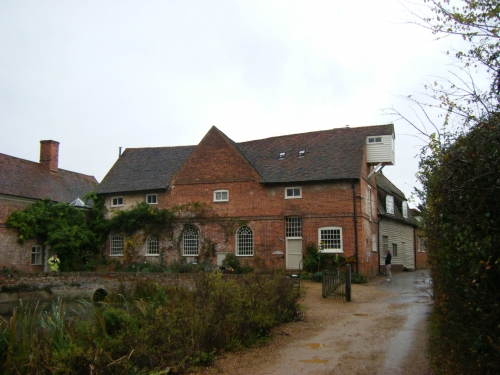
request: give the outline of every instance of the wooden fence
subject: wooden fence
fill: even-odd
[[[327,270],[323,271],[322,280],[322,294],[323,298],[330,297],[341,299],[343,299],[348,302],[352,301],[351,300],[351,267],[348,263],[346,266],[346,271],[341,273],[339,269],[331,270],[332,271]]]

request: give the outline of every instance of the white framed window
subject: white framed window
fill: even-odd
[[[377,236],[376,234],[372,234],[372,250],[373,252],[377,252],[378,251],[377,240]]]
[[[318,229],[318,242],[321,248],[321,251],[325,253],[343,253],[342,234],[342,228],[338,227],[323,227]]]
[[[302,236],[302,222],[300,217],[289,217],[285,219],[285,236],[288,238],[301,238]]]
[[[123,197],[112,197],[111,200],[111,207],[123,206]]]
[[[389,249],[389,243],[388,236],[382,236],[382,244],[384,256],[386,256],[385,255]]]
[[[236,232],[236,256],[254,256],[254,239],[252,230],[248,226],[244,226],[239,228]]]
[[[301,187],[286,187],[285,190],[285,199],[291,199],[298,198],[302,198],[302,192]]]
[[[34,245],[36,246],[32,246],[31,251],[31,265],[42,265],[42,247],[38,245]]]
[[[115,233],[111,235],[110,242],[110,256],[121,256],[123,255],[124,243],[124,238],[121,234]]]
[[[392,245],[392,255],[395,257],[399,256],[398,255],[398,245],[394,243]]]
[[[394,196],[388,195],[386,197],[386,209],[387,213],[392,214],[394,214]]]
[[[366,202],[367,208],[366,206],[367,213],[371,222],[372,218],[372,190],[370,186],[367,186],[367,191]]]
[[[368,137],[367,139],[367,143],[371,144],[372,143],[381,143],[382,141],[382,137],[378,136],[379,137]]]
[[[159,241],[156,237],[152,236],[149,236],[146,241],[146,255],[149,256],[159,256],[160,252]]]
[[[191,227],[185,230],[182,237],[182,256],[199,256],[199,234],[197,228]]]
[[[224,202],[229,201],[229,191],[227,190],[217,190],[213,192],[213,201],[216,202]]]
[[[151,204],[156,204],[158,203],[157,194],[147,194],[146,197],[146,203]]]
[[[407,201],[403,201],[402,204],[402,214],[404,218],[408,218],[408,205]]]

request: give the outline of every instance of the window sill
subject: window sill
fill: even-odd
[[[342,254],[344,253],[343,250],[328,249],[326,250],[320,250],[318,251],[326,254]]]
[[[146,254],[143,256],[150,257],[158,257],[161,255],[159,254]]]

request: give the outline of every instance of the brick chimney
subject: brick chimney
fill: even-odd
[[[41,145],[40,150],[40,164],[41,164],[51,171],[58,172],[58,160],[59,146],[59,142],[51,140],[40,140]]]

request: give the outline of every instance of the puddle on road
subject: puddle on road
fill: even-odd
[[[369,314],[357,313],[353,314],[353,315],[362,317],[366,317],[370,315]]]
[[[328,360],[324,359],[320,359],[316,357],[313,357],[313,359],[307,360],[300,360],[300,362],[312,364],[324,364],[328,362]]]
[[[315,350],[323,347],[323,344],[319,343],[307,343],[306,346],[308,346],[310,348]]]

